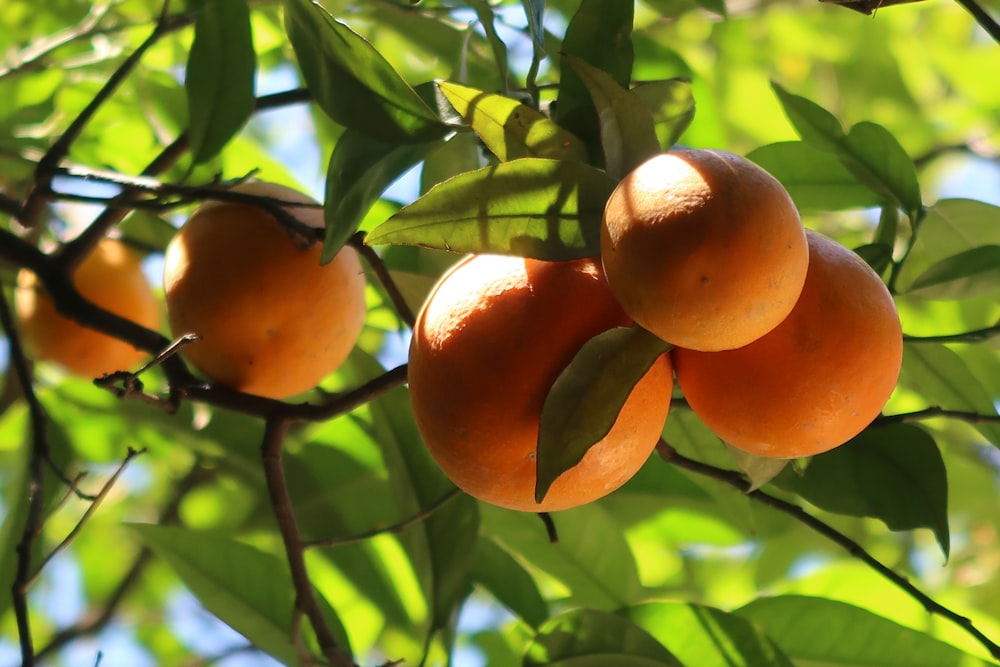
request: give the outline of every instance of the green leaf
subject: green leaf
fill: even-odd
[[[605,173],[585,164],[535,158],[523,158],[462,174],[436,186],[419,199],[402,209],[368,235],[367,242],[372,245],[391,244],[415,245],[458,252],[510,254],[546,260],[572,259],[599,254],[599,232],[604,206],[615,184]]]
[[[684,667],[665,647],[644,629],[625,618],[611,613],[588,609],[576,609],[561,614],[543,625],[526,651],[522,665],[528,667],[555,664],[573,665],[598,664],[573,662],[566,659],[601,656],[604,665],[628,664],[624,662],[629,656],[646,659],[651,664],[674,667]]]
[[[295,593],[287,563],[280,558],[217,533],[148,524],[127,524],[141,541],[167,562],[189,589],[209,611],[271,656],[288,664],[298,664],[299,657],[293,641],[293,616]],[[334,610],[320,596],[318,600],[325,617],[344,651],[350,651],[346,635]]]
[[[195,24],[194,36],[185,71],[185,86],[187,94],[189,123],[188,133],[193,161],[197,164],[213,158],[242,127],[254,111],[256,57],[252,38],[249,9],[245,0],[211,0],[202,7]]]
[[[160,251],[164,251],[169,243],[177,232],[177,228],[165,219],[149,211],[135,210],[118,227],[124,241],[134,243],[141,247]]]
[[[835,153],[846,169],[859,181],[884,200],[889,201],[900,207],[915,221],[921,217],[922,203],[920,189],[914,164],[894,136],[883,127],[871,122],[861,122],[852,127],[849,133],[845,134],[842,125],[831,113],[805,98],[789,93],[776,83],[771,83],[789,119],[804,141],[820,150]]]
[[[363,218],[388,186],[443,142],[439,140],[399,145],[377,140],[358,130],[348,129],[341,136],[334,148],[327,170],[325,209],[326,232],[322,262],[329,262],[358,228]]]
[[[647,159],[660,152],[660,146],[655,129],[652,112],[638,95],[618,84],[612,76],[576,57],[565,55],[565,59],[583,82],[589,92],[597,113],[606,167],[609,176],[619,180]]]
[[[453,83],[439,82],[438,86],[451,104],[501,162],[526,157],[536,157],[587,162],[587,149],[578,138],[564,130],[543,114],[513,99]]]
[[[663,80],[646,82],[637,85],[631,90],[650,110],[653,116],[655,133],[659,141],[660,149],[666,151],[673,147],[694,118],[695,112],[695,104],[690,79],[672,78]]]
[[[805,211],[832,211],[875,207],[881,203],[881,198],[861,183],[841,162],[834,154],[820,149],[804,141],[787,141],[762,146],[749,153],[746,157],[776,177],[788,191],[799,209]]]
[[[703,8],[718,14],[723,17],[727,17],[728,13],[725,0],[696,0],[697,4]]]
[[[538,441],[535,501],[541,502],[551,485],[560,475],[578,464],[593,445],[608,434],[636,384],[647,372],[659,357],[670,349],[670,345],[636,325],[631,327],[617,327],[599,334],[583,345],[570,363],[556,379],[546,398],[541,415]]]
[[[892,134],[882,126],[866,121],[853,126],[845,139],[838,146],[838,155],[846,167],[863,183],[876,193],[903,209],[912,220],[918,220],[921,216],[922,202],[920,188],[915,167],[912,160]]]
[[[879,518],[894,532],[923,528],[932,530],[946,558],[951,550],[948,520],[947,473],[942,457],[933,438],[919,426],[904,423],[870,427],[843,446],[812,458],[804,473],[782,475],[777,485],[795,492],[814,505],[827,511],[854,516]]]
[[[924,633],[911,629],[861,608],[829,599],[790,595],[758,599],[735,612],[759,626],[797,663],[813,662],[848,667],[966,667],[985,663]]]
[[[496,31],[495,22],[496,15],[487,0],[469,0],[468,4],[473,8],[482,27],[488,42],[491,48],[499,75],[499,79],[503,84],[505,91],[509,73],[508,55],[507,47]]]
[[[624,525],[599,502],[556,513],[551,517],[557,530],[558,543],[551,543],[542,522],[533,514],[509,511],[481,503],[482,533],[523,562],[530,571],[544,573],[543,581],[558,582],[561,605],[583,606],[611,611],[620,608],[648,595],[648,591],[640,585],[635,556],[624,534]]]
[[[792,667],[792,663],[769,637],[753,624],[738,616],[707,606],[677,602],[657,602],[639,604],[621,609],[615,613],[643,628],[659,641],[685,665],[704,667]]]
[[[354,128],[382,141],[397,143],[418,143],[440,138],[447,130],[432,110],[368,41],[332,16],[319,4],[310,0],[284,0],[286,29],[307,85],[319,105],[332,120],[350,128]]]
[[[919,226],[916,242],[912,250],[906,257],[898,283],[905,292],[915,278],[935,264],[951,256],[985,245],[1000,245],[1000,207],[971,199],[944,199],[937,202],[928,209],[923,221]]]
[[[963,410],[993,416],[998,414],[992,398],[959,355],[942,344],[921,342],[906,345],[899,383],[903,386],[916,390],[929,405],[943,406],[955,410]],[[974,427],[995,446],[1000,447],[1000,424],[978,423]]]
[[[766,485],[785,469],[791,461],[787,459],[780,459],[755,455],[745,451],[726,442],[726,448],[740,469],[751,483],[748,492],[756,490]]]
[[[513,554],[488,537],[483,536],[477,541],[471,574],[472,580],[488,591],[499,601],[531,627],[537,629],[549,616],[548,604],[542,596],[533,578]]]
[[[563,53],[581,60],[606,73],[621,87],[629,88],[634,55],[632,32],[634,17],[634,3],[617,0],[582,0],[567,27],[562,46]],[[562,121],[583,109],[585,115],[593,115],[590,95],[575,69],[566,58],[560,63],[560,79],[559,94],[556,103],[556,119],[565,127],[571,127]]]
[[[544,13],[546,4],[545,0],[522,0],[530,34],[535,48],[544,52],[545,44]]]
[[[835,116],[820,106],[803,97],[790,93],[778,84],[772,81],[772,86],[790,121],[803,140],[818,149],[830,152],[836,152],[839,146],[846,138],[842,125]]]
[[[929,299],[954,300],[968,299],[997,292],[1000,288],[1000,245],[983,245],[951,256],[939,261],[927,269],[916,278],[907,293]]]

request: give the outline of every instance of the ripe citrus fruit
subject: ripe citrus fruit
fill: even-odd
[[[273,398],[283,398],[309,390],[339,366],[351,352],[362,329],[366,313],[364,273],[356,250],[345,246],[328,265],[320,265],[321,247],[302,248],[274,216],[258,206],[212,200],[202,205],[178,231],[165,252],[164,287],[169,323],[174,336],[190,332],[202,335],[202,339],[186,346],[181,353],[210,380],[237,390]],[[315,204],[309,197],[283,186],[253,181],[237,187],[237,191],[287,201]],[[323,226],[323,214],[320,208],[287,206],[286,211],[313,228]]]
[[[903,345],[900,322],[892,297],[878,275],[853,252],[819,234],[808,232],[810,259],[806,282],[799,299],[789,316],[771,332],[743,348],[718,352],[702,352],[676,348],[672,351],[678,381],[692,409],[713,432],[732,445],[756,455],[779,458],[796,458],[817,454],[839,446],[862,431],[880,412],[894,389],[901,367]]]
[[[462,260],[439,281],[418,316],[411,345],[408,376],[414,417],[432,456],[455,484],[474,497],[505,508],[538,512],[566,509],[593,501],[620,487],[643,465],[659,440],[670,403],[672,371],[668,355],[662,355],[635,387],[609,434],[589,450],[580,463],[556,479],[541,504],[535,503],[536,450],[542,406],[554,382],[587,340],[612,327],[632,324],[608,289],[597,259],[551,262],[520,258],[483,255]]]
[[[760,337],[776,326],[792,309],[804,283],[809,253],[798,212],[783,186],[764,170],[738,155],[716,150],[679,150],[655,156],[637,167],[620,182],[606,204],[601,232],[602,258],[609,285],[627,313],[642,326],[669,343],[686,348],[712,351],[740,347]]]
[[[111,372],[130,369],[151,356],[125,342],[79,324],[58,314],[51,299],[33,273],[23,270],[19,273],[15,299],[15,305],[28,353],[36,359],[56,362],[72,373],[82,377],[95,378]],[[82,260],[73,274],[73,283],[84,297],[102,308],[154,330],[159,328],[161,320],[160,304],[141,269],[141,257],[119,241],[104,238],[87,257]]]

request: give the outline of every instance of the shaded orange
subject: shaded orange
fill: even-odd
[[[542,406],[554,381],[588,339],[610,328],[631,323],[609,292],[598,261],[546,262],[522,258],[481,255],[463,260],[443,277],[429,297],[418,318],[411,345],[408,376],[414,416],[432,456],[454,483],[475,498],[510,509],[539,512],[566,509],[595,500],[619,488],[643,465],[657,443],[668,412],[673,374],[668,355],[662,355],[637,385],[608,435],[588,451],[581,463],[557,478],[541,504],[535,503],[536,449]]]
[[[15,305],[28,354],[36,359],[56,362],[75,375],[88,378],[96,378],[115,371],[132,370],[151,355],[125,342],[84,326],[59,314],[53,303],[33,273],[23,270],[18,275],[18,285],[15,295]],[[141,257],[119,241],[104,238],[87,257],[82,260],[73,275],[74,285],[83,296],[98,306],[150,329],[158,330],[161,320],[160,304],[141,269]]]
[[[685,348],[713,351],[740,347],[767,333],[792,310],[805,279],[808,255],[804,231],[797,210],[783,186],[764,170],[738,155],[716,150],[679,150],[655,156],[642,164],[621,180],[606,204],[601,234],[602,258],[609,285],[627,313],[644,327],[666,341]]]
[[[719,352],[701,352],[677,348],[672,351],[677,379],[692,409],[715,434],[734,446],[760,456],[790,458],[809,456],[837,447],[861,432],[878,415],[893,391],[900,371],[903,347],[900,322],[892,297],[878,275],[856,254],[833,241],[810,231],[808,237],[810,252],[809,270],[803,291],[791,314],[771,332],[743,348]]]
[[[169,324],[175,337],[190,332],[201,334],[202,339],[183,348],[183,356],[214,382],[240,391],[280,399],[312,389],[348,357],[363,327],[365,316],[365,276],[356,250],[345,246],[328,265],[321,265],[320,243],[304,250],[271,214],[256,206],[212,201],[199,208],[173,238],[165,254],[164,285]],[[240,191],[281,200],[316,204],[303,194],[276,184],[254,182],[238,187]],[[288,206],[286,210],[305,223],[317,228],[324,224],[321,208]]]

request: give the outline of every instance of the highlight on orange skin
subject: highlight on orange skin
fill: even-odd
[[[606,206],[601,231],[602,259],[610,287],[626,312],[639,324],[666,341],[685,348],[712,351],[741,347],[767,333],[792,310],[804,283],[809,258],[805,235],[797,210],[784,187],[767,172],[742,157],[722,150],[676,150],[653,157],[628,174],[612,193]]]
[[[673,373],[668,355],[663,355],[637,385],[610,433],[587,453],[581,463],[558,478],[540,505],[534,501],[536,469],[535,456],[542,407],[551,385],[587,340],[609,328],[631,324],[607,288],[599,262],[593,259],[560,262],[482,255],[464,259],[444,276],[429,297],[416,322],[409,358],[409,387],[414,416],[429,451],[445,473],[464,491],[486,502],[511,509],[536,512],[568,509],[597,499],[620,487],[643,465],[658,442],[669,407]]]

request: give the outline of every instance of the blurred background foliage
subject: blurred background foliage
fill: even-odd
[[[812,595],[862,608],[985,658],[984,648],[807,526],[709,478],[684,472],[655,457],[628,486],[601,502],[554,516],[560,542],[551,545],[539,518],[480,505],[465,497],[451,498],[427,519],[367,539],[348,540],[411,519],[448,496],[450,486],[424,454],[401,388],[337,420],[297,427],[287,441],[287,470],[306,537],[344,542],[307,553],[315,585],[334,608],[362,665],[401,658],[414,664],[518,664],[529,641],[561,611],[578,608],[609,612],[655,598],[735,610],[767,595]],[[633,82],[690,78],[697,111],[680,144],[748,153],[768,144],[799,139],[770,82],[831,110],[845,126],[869,120],[888,128],[916,163],[925,205],[956,198],[933,209],[900,277],[898,303],[905,332],[913,337],[955,334],[995,325],[1000,317],[1000,279],[944,295],[906,293],[921,270],[973,245],[1000,245],[1000,49],[959,5],[941,0],[882,8],[869,17],[829,3],[780,0],[643,0],[635,4]],[[280,567],[283,555],[259,465],[260,421],[187,403],[175,416],[139,402],[128,402],[40,363],[36,369],[39,396],[51,416],[56,454],[69,472],[86,471],[85,490],[112,473],[128,448],[145,449],[78,537],[46,568],[31,596],[34,635],[48,665],[104,665],[273,665],[205,611],[243,620],[242,631],[273,656],[286,657],[281,619],[261,617],[259,597],[290,606],[291,592],[282,576],[251,577]],[[162,4],[151,1],[5,0],[0,25],[0,186],[12,200],[25,197],[38,158],[152,29]],[[940,418],[920,421],[945,459],[951,552],[946,559],[931,529],[891,532],[880,519],[827,512],[796,497],[792,481],[768,491],[795,500],[992,636],[1000,638],[999,425]],[[441,79],[518,97],[529,73],[533,51],[522,2],[328,2],[323,6],[368,39],[410,85]],[[72,147],[70,163],[134,176],[187,127],[190,101],[182,84],[200,1],[170,6],[184,20],[153,46]],[[327,161],[343,132],[314,105],[298,103],[259,110],[218,156],[195,166],[185,157],[160,179],[198,183],[248,174],[300,187],[322,199]],[[1000,336],[982,342],[910,344],[900,387],[885,410],[890,415],[934,406],[995,416],[1000,394]],[[8,390],[0,420],[0,486],[3,490],[0,572],[9,586],[28,444],[25,406]],[[405,360],[406,331],[372,280],[366,331],[350,364],[323,384],[329,392],[352,386]],[[485,163],[482,150],[468,133],[454,138],[392,186],[366,216],[361,229],[369,230],[437,182]],[[258,98],[302,85],[277,2],[250,0]],[[383,255],[415,306],[455,255],[393,246]],[[854,248],[873,242],[879,210],[803,207],[804,222]],[[734,465],[722,444],[688,412],[676,408],[668,422],[665,439],[684,454],[725,469]],[[555,98],[560,42],[579,0],[544,2],[546,58],[537,73],[543,104]],[[150,274],[158,279],[158,256],[185,210],[138,214],[123,223],[123,233],[147,247]],[[847,655],[809,656],[805,648],[782,646],[800,665],[873,665],[857,625],[840,639]],[[71,237],[101,208],[62,202],[41,234],[41,243]],[[39,547],[46,554],[74,527],[87,503],[55,499]],[[227,538],[216,550],[169,535],[128,528],[128,524],[163,521]],[[0,664],[18,664],[16,629],[7,596],[0,598]],[[58,191],[107,196],[100,188],[57,179]],[[901,484],[901,502],[919,504],[927,489]],[[511,73],[504,79],[496,59],[502,39]],[[851,470],[833,480],[851,494]],[[556,650],[538,638],[530,656]],[[913,230],[902,222],[897,254]],[[13,267],[3,267],[4,289],[13,285]]]

